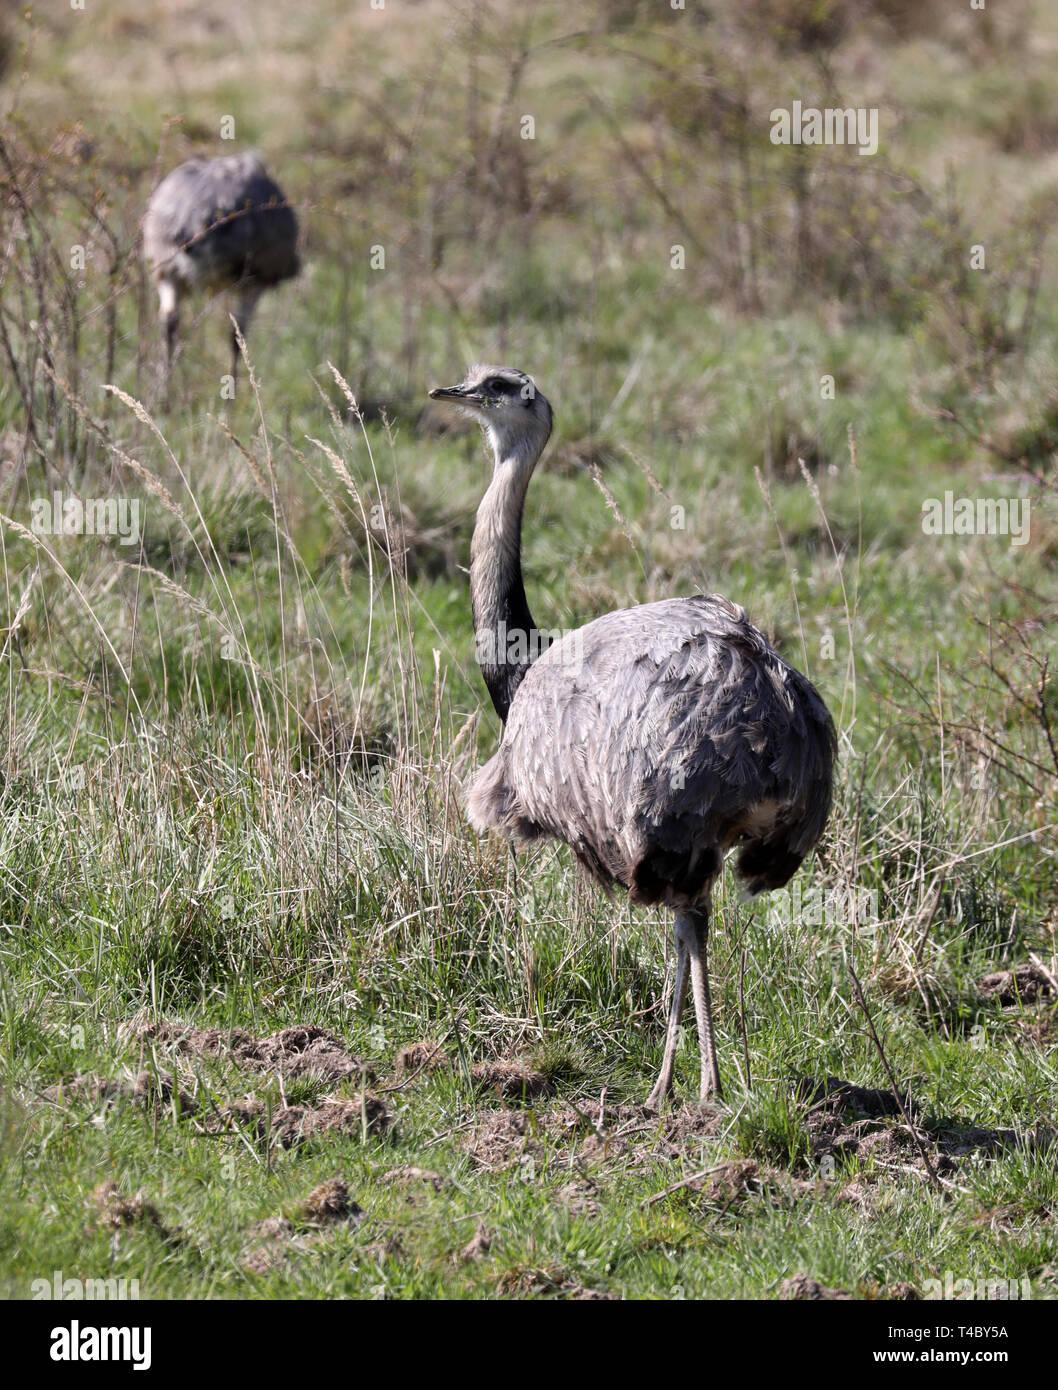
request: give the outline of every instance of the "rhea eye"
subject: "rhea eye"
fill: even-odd
[[[506,394],[509,389],[508,384],[504,379],[498,378],[492,378],[486,384],[486,388],[491,392],[497,394]]]

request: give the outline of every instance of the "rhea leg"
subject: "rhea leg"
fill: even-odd
[[[674,935],[676,950],[676,975],[670,1004],[666,1040],[661,1071],[655,1085],[645,1103],[650,1108],[658,1110],[672,1089],[675,1055],[678,1043],[681,1017],[683,1012],[687,986],[689,956],[686,946],[686,939],[680,928],[680,919],[677,915]]]
[[[677,919],[677,931],[685,930],[688,936],[691,984],[698,1030],[701,1062],[700,1098],[703,1102],[713,1096],[720,1100],[722,1093],[713,1029],[707,951],[709,924],[709,902],[707,898],[705,904]]]
[[[261,291],[255,287],[241,292],[234,316],[235,320],[231,334],[232,360],[232,378],[237,380],[240,355],[240,335],[244,344],[248,335],[249,326],[259,299]]]
[[[674,934],[677,956],[675,981],[670,1005],[665,1049],[660,1075],[645,1104],[657,1110],[672,1090],[675,1055],[679,1037],[680,1024],[689,978],[693,997],[698,1030],[701,1066],[700,1099],[721,1098],[721,1086],[713,1030],[707,956],[709,917],[709,898],[695,910],[677,913]]]
[[[166,358],[165,362],[166,376],[170,374],[177,347],[179,328],[179,296],[176,286],[172,280],[160,279],[157,286],[159,299],[159,314],[164,336]]]

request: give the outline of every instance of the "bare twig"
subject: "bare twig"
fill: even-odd
[[[850,961],[848,967],[858,1003],[865,1017],[870,1035],[889,1080],[893,1096],[918,1149],[926,1171],[934,1185],[941,1186],[941,1181],[934,1168],[925,1145],[917,1128],[911,1119],[897,1085],[896,1079],[879,1038],[866,1002],[861,984],[853,966]]]
[[[639,1204],[640,1208],[647,1208],[693,1183],[711,1175],[723,1168],[723,1163],[695,1173],[651,1196],[642,1200]]]

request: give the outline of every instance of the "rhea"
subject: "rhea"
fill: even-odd
[[[181,303],[192,291],[232,291],[236,296],[235,320],[239,328],[231,334],[232,376],[238,376],[239,333],[245,340],[253,314],[263,291],[295,276],[300,268],[297,217],[256,153],[246,152],[212,158],[194,157],[171,171],[151,194],[143,221],[143,252],[159,295],[159,315],[165,339],[167,372],[171,367],[177,347]]]
[[[523,508],[528,484],[552,430],[552,408],[529,376],[514,369],[486,365],[472,367],[459,385],[429,392],[479,421],[494,456],[493,478],[478,508],[471,546],[470,585],[478,664],[504,731],[498,751],[477,773],[467,793],[468,818],[477,831],[498,831],[521,841],[547,836],[567,843],[590,875],[609,890],[621,885],[635,904],[661,904],[674,912],[676,964],[661,1071],[646,1103],[656,1110],[672,1091],[675,1057],[688,982],[692,992],[699,1039],[701,1100],[721,1096],[707,956],[712,891],[728,849],[737,849],[736,870],[750,895],[784,886],[823,835],[831,800],[836,737],[826,705],[810,682],[782,659],[737,605],[718,595],[674,598],[607,613],[529,656],[542,645],[527,603],[520,562]]]

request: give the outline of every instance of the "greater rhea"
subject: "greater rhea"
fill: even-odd
[[[160,318],[165,338],[167,371],[171,366],[178,342],[180,302],[191,292],[202,289],[212,292],[232,290],[237,298],[234,318],[244,339],[262,291],[295,276],[300,268],[297,220],[284,195],[255,153],[246,152],[210,158],[194,157],[171,171],[151,194],[143,221],[143,252],[158,290]],[[237,375],[239,355],[238,336],[232,328],[232,376]]]
[[[780,657],[738,606],[720,595],[674,598],[609,613],[551,643],[536,629],[526,601],[520,561],[523,506],[530,478],[552,431],[552,408],[525,373],[509,368],[479,364],[458,385],[429,392],[479,421],[494,456],[493,478],[478,509],[471,547],[470,584],[478,663],[504,730],[498,752],[475,776],[468,793],[468,818],[477,831],[499,831],[522,841],[548,835],[568,844],[589,873],[607,889],[621,884],[636,904],[663,904],[675,913],[676,970],[661,1072],[646,1104],[657,1109],[672,1089],[675,1056],[688,979],[691,985],[699,1036],[702,1100],[721,1095],[707,965],[711,893],[727,850],[738,847],[736,869],[750,895],[784,886],[821,837],[830,807],[836,739],[830,715],[813,685]]]

